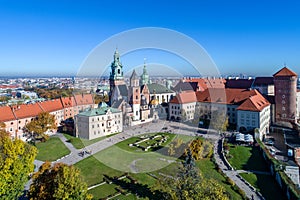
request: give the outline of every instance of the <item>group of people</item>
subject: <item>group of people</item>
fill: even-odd
[[[92,154],[92,151],[90,150],[83,150],[77,154],[79,154],[79,156],[83,156],[82,157],[86,155],[84,154],[90,154],[88,155]]]

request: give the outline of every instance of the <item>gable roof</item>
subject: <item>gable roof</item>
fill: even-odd
[[[128,94],[128,89],[126,84],[122,84],[124,85],[115,85],[117,86],[114,86],[118,88],[121,95],[122,96],[124,97],[125,95],[127,98]]]
[[[197,91],[197,83],[195,82],[185,82],[179,81],[175,87],[172,89],[177,92],[186,91]]]
[[[203,92],[196,92],[197,100],[199,102],[217,103],[224,104],[240,104],[250,97],[255,95],[260,94],[257,90],[236,89],[228,88],[224,89],[213,88],[209,89],[208,89]]]
[[[222,78],[186,78],[182,80],[183,82],[196,83],[197,85],[197,91],[203,91],[208,88],[224,88],[226,80]]]
[[[149,93],[152,94],[157,93],[155,94],[170,93],[174,93],[174,91],[169,89],[166,87],[160,84],[154,83],[150,83],[152,84],[147,84],[148,90],[149,88]]]
[[[12,109],[17,119],[27,118],[31,117],[35,117],[38,116],[39,113],[43,112],[43,111],[39,104],[37,103],[33,104],[24,104],[16,106],[12,106]]]
[[[94,97],[90,94],[76,94],[78,95],[74,95],[74,99],[75,99],[77,105],[87,105],[92,104],[94,103],[93,98]]]
[[[285,67],[281,69],[273,75],[274,77],[283,76],[297,76],[297,74],[286,67]]]
[[[15,120],[15,117],[13,112],[12,111],[11,107],[7,106],[2,106],[4,107],[0,107],[0,122],[11,121],[11,120]]]
[[[252,96],[249,98],[244,102],[236,109],[240,110],[251,111],[258,112],[262,111],[265,107],[269,106],[271,104],[259,93],[258,93],[254,96]]]
[[[177,94],[174,98],[170,100],[170,103],[178,104],[182,104],[196,102],[197,100],[195,92],[188,91],[186,92],[182,92]]]
[[[39,102],[40,105],[43,111],[47,112],[51,112],[59,110],[62,110],[63,108],[62,101],[59,99],[54,99],[52,100],[45,101],[43,102]]]
[[[73,96],[69,97],[62,97],[61,100],[62,104],[64,108],[68,108],[71,107],[76,106],[76,104],[75,100]]]

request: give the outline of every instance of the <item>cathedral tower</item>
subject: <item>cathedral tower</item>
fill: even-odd
[[[121,85],[125,84],[123,74],[123,67],[120,61],[120,56],[117,50],[117,48],[114,54],[114,60],[111,65],[111,69],[110,76],[109,81],[110,79],[110,94],[112,94],[112,92],[116,85]]]
[[[130,82],[129,93],[130,104],[132,105],[133,113],[133,121],[140,120],[140,109],[141,95],[139,83],[139,78],[136,73],[134,69],[133,72],[130,78]]]
[[[149,76],[147,72],[145,60],[144,61],[143,74],[141,76],[141,85],[149,84]]]

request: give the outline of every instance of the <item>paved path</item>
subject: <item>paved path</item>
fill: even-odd
[[[163,127],[167,127],[167,129],[163,131],[169,131],[176,134],[195,136],[201,136],[207,139],[214,141],[214,156],[219,167],[227,176],[235,182],[235,184],[245,192],[248,198],[261,199],[254,191],[252,186],[247,185],[238,175],[240,171],[231,171],[224,163],[222,159],[220,142],[220,135],[216,131],[210,130],[208,134],[198,134],[199,128],[190,126],[182,123],[165,121],[159,121],[154,123],[152,122],[142,125],[131,127],[124,127],[123,132],[104,139],[86,147],[82,149],[78,149],[74,148],[72,144],[65,138],[63,134],[59,133],[56,134],[67,147],[71,152],[70,154],[52,163],[62,162],[69,165],[74,164],[84,159],[89,156],[94,154],[131,137],[147,133],[162,132],[162,131]],[[35,161],[36,171],[43,162],[41,161]],[[81,156],[80,153],[86,150],[91,152],[91,154],[86,154],[86,156]],[[202,129],[203,133],[208,130]],[[28,183],[26,188],[28,189]]]
[[[222,142],[222,138],[218,139],[220,140],[215,141],[214,146],[214,157],[219,167],[223,172],[228,177],[233,181],[234,181],[237,186],[244,191],[246,195],[249,199],[253,199],[257,200],[262,199],[260,195],[257,194],[255,188],[254,188],[242,179],[239,175],[239,171],[233,170],[231,170],[229,166],[227,164],[226,165],[222,156],[222,148],[221,144]]]

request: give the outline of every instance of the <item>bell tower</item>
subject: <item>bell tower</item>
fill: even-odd
[[[133,72],[130,78],[130,82],[129,93],[130,104],[132,105],[133,113],[133,120],[140,120],[140,109],[141,95],[139,83],[139,78],[136,73],[134,69]]]
[[[121,85],[125,84],[123,74],[123,67],[120,61],[120,56],[117,49],[116,50],[113,57],[114,57],[114,59],[111,65],[111,69],[110,76],[109,81],[110,79],[110,92],[111,94],[113,90],[116,85]]]

